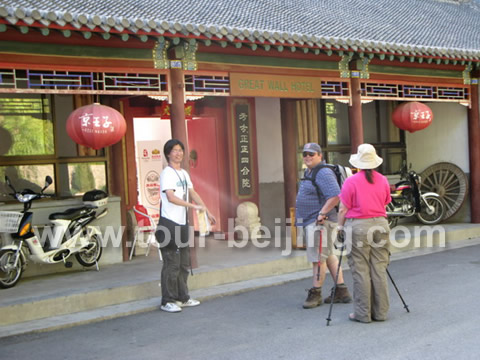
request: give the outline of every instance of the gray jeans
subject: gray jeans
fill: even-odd
[[[190,248],[188,246],[177,249],[167,248],[161,249],[163,260],[163,265],[161,275],[162,301],[162,306],[169,302],[181,301],[182,302],[188,301],[190,297],[188,293],[188,289],[187,282],[190,269]]]

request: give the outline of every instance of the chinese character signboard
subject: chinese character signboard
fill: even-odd
[[[253,180],[252,171],[253,167],[252,160],[251,128],[250,113],[250,107],[248,103],[236,103],[234,106],[234,119],[235,133],[236,135],[234,140],[235,142],[237,162],[237,167],[238,195],[241,196],[248,196],[252,194],[253,190]]]

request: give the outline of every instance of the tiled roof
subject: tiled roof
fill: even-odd
[[[156,36],[164,34],[221,39],[230,42],[240,41],[261,44],[315,47],[367,52],[383,52],[416,56],[438,56],[445,58],[480,60],[480,0],[239,0],[49,0],[0,0],[0,19],[5,19],[7,24],[18,26],[69,27],[80,30],[106,32],[130,32]]]

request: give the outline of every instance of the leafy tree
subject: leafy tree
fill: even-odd
[[[71,178],[71,191],[73,195],[85,192],[95,188],[95,181],[94,176],[89,164],[75,164],[74,167]]]

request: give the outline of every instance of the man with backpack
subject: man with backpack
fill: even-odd
[[[337,225],[337,207],[339,200],[340,188],[335,171],[323,161],[323,156],[321,148],[317,143],[306,143],[303,149],[303,161],[307,168],[298,190],[296,201],[296,225],[306,241],[307,251],[307,260],[312,263],[313,271],[313,287],[308,290],[308,295],[303,307],[307,309],[316,307],[322,304],[322,297],[321,288],[325,279],[327,266],[332,277],[335,281],[338,264],[338,259],[333,253],[333,231]],[[350,303],[352,299],[347,288],[344,283],[342,270],[339,268],[338,281],[334,302]],[[325,299],[325,303],[330,303],[332,299],[330,295]]]

